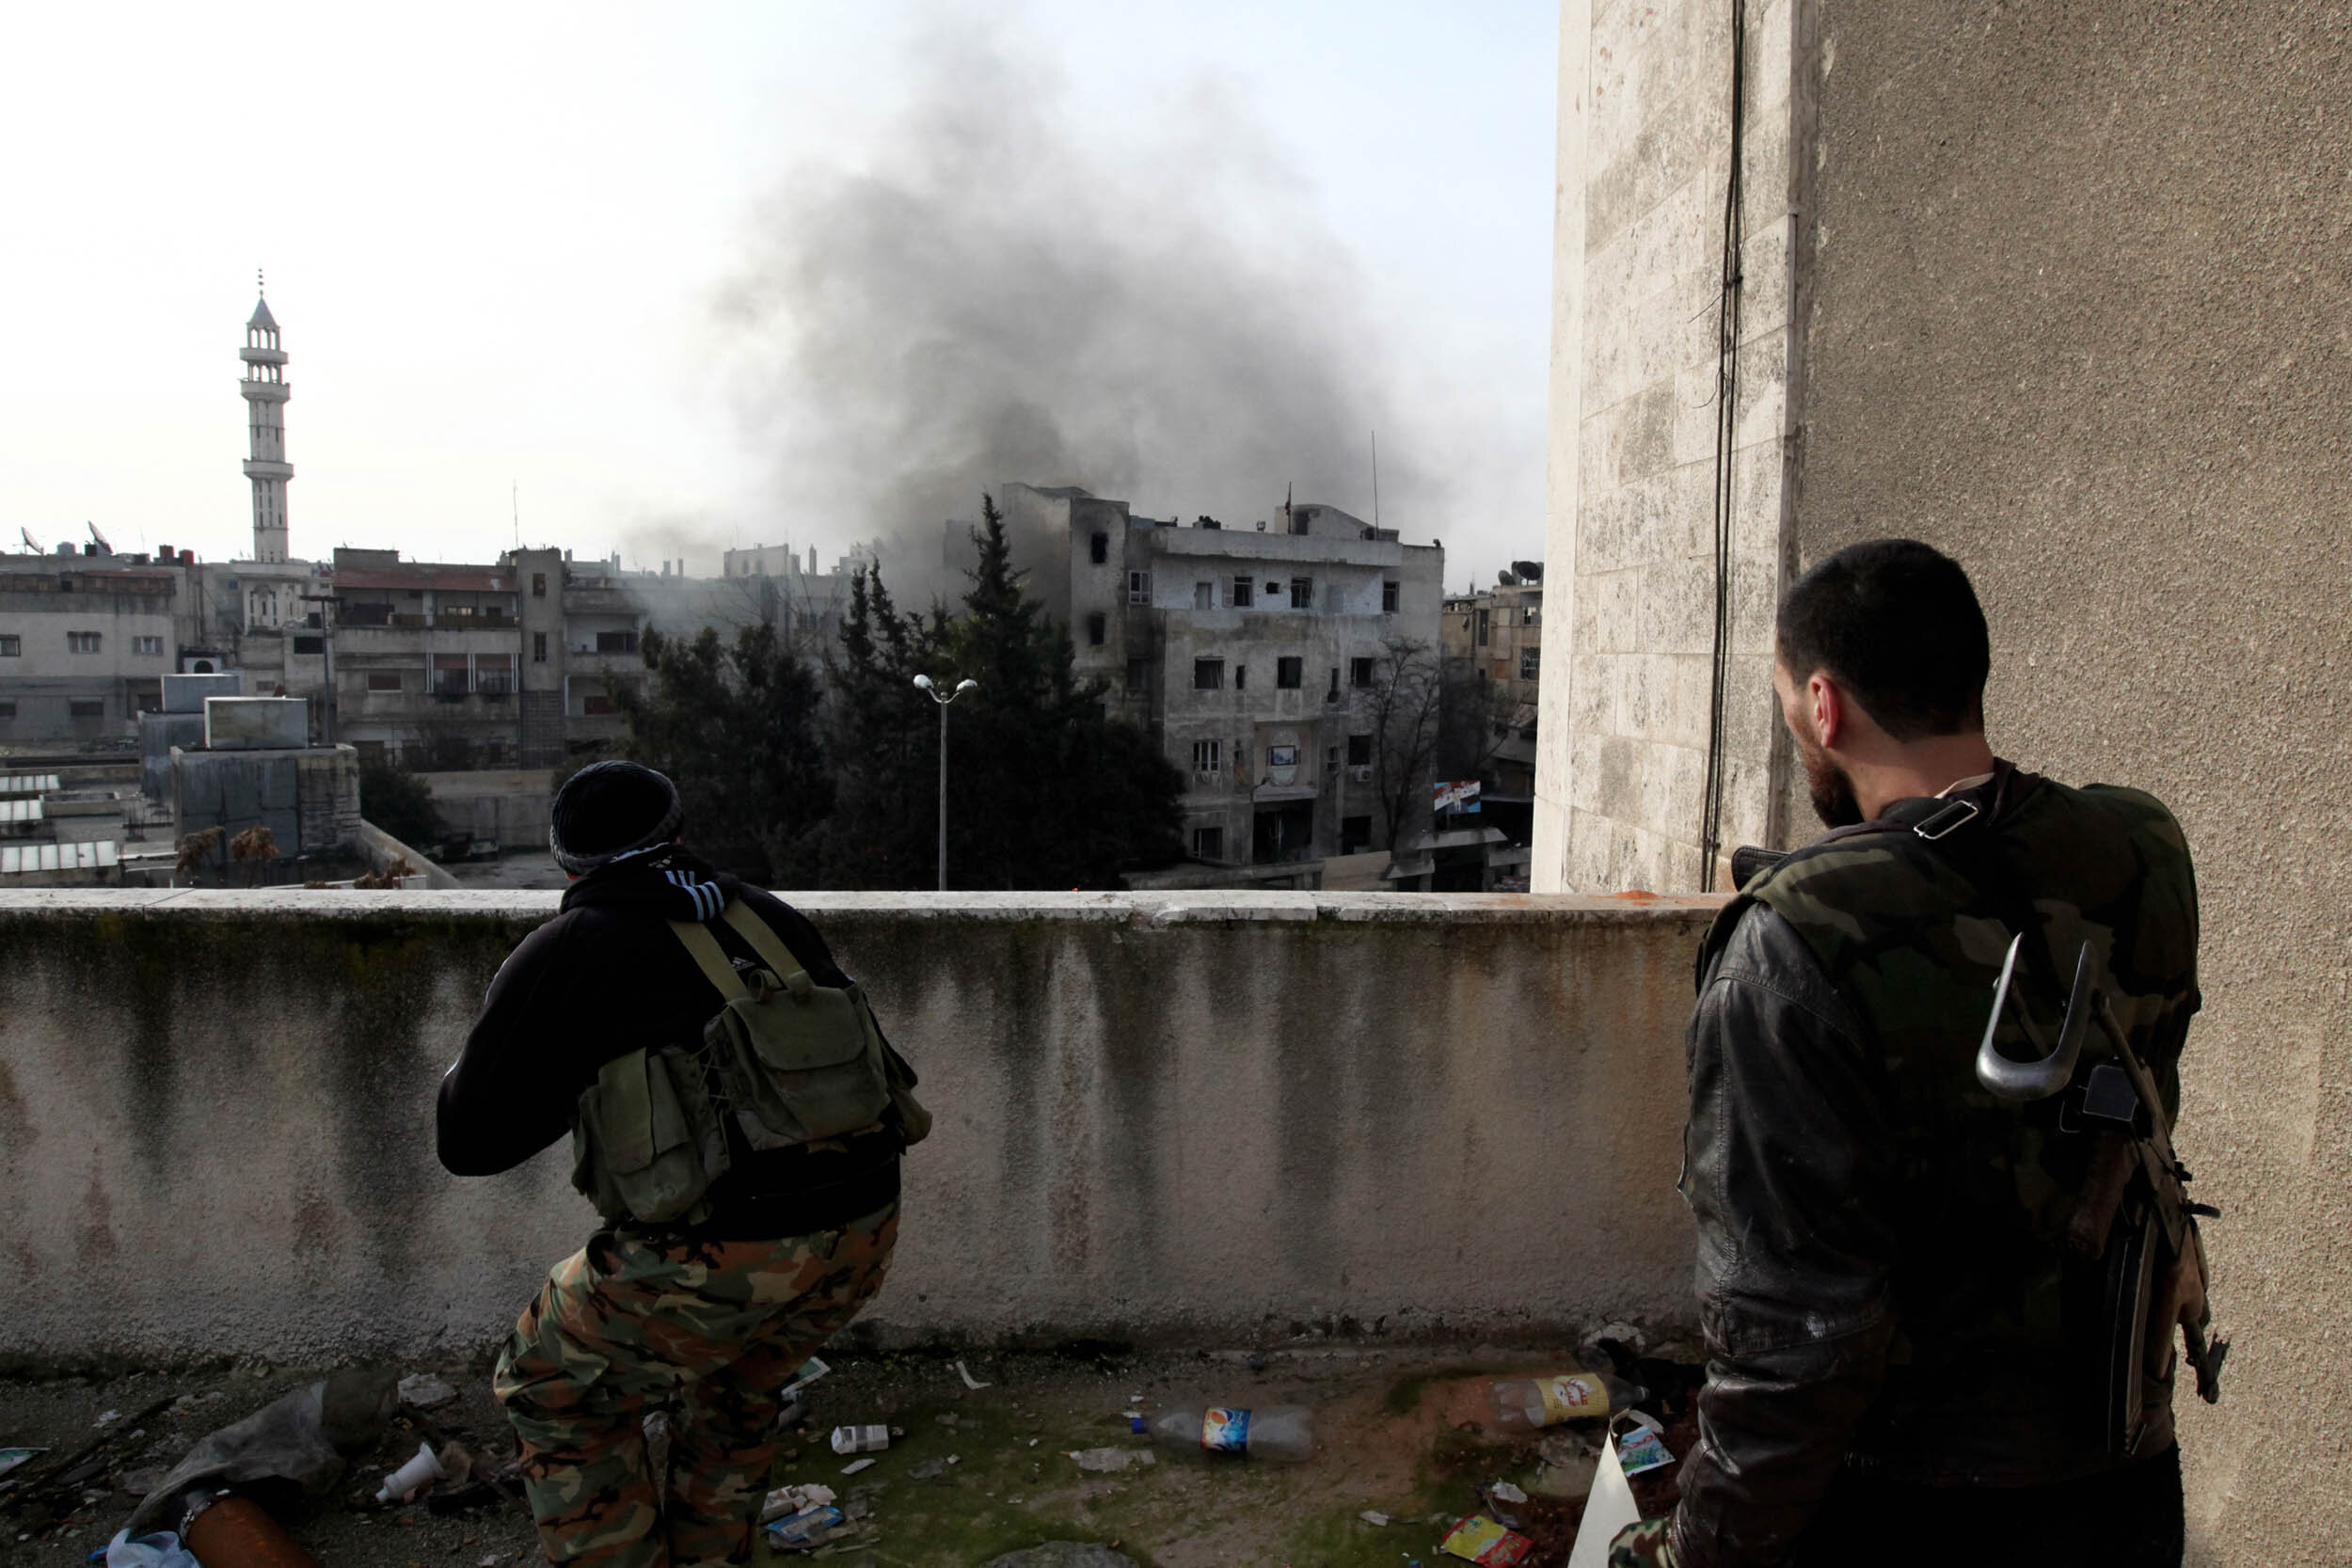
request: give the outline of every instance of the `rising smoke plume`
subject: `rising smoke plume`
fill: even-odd
[[[777,515],[798,543],[890,537],[936,562],[941,520],[977,516],[980,490],[1008,481],[1080,485],[1154,515],[1210,514],[1241,528],[1276,515],[1285,492],[1371,514],[1369,432],[1382,427],[1389,367],[1354,259],[1247,108],[1213,84],[1104,119],[1075,107],[1050,58],[998,28],[950,21],[915,47],[914,88],[906,110],[842,162],[810,162],[790,175],[757,215],[750,255],[724,292],[721,308],[751,436],[775,459]],[[1382,454],[1383,512],[1409,509],[1423,483],[1392,451]]]

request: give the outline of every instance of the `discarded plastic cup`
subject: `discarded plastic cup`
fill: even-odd
[[[1287,1405],[1253,1409],[1232,1406],[1183,1407],[1165,1411],[1151,1419],[1148,1432],[1160,1447],[1293,1462],[1305,1462],[1312,1455],[1311,1412],[1304,1406]]]
[[[445,1471],[428,1444],[421,1444],[417,1455],[387,1476],[374,1499],[377,1504],[385,1504],[405,1497],[429,1482],[443,1479]]]

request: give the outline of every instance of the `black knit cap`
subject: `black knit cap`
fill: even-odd
[[[581,876],[623,858],[666,847],[675,838],[682,824],[682,808],[675,786],[662,773],[634,762],[612,759],[583,768],[565,782],[552,801],[549,841],[554,859],[564,871]]]

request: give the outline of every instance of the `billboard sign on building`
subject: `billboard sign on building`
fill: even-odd
[[[1432,784],[1434,813],[1477,813],[1481,810],[1479,802],[1481,787],[1479,780],[1454,782],[1438,782]]]

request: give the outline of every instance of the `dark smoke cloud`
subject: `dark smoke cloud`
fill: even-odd
[[[907,108],[852,154],[795,170],[759,214],[750,255],[725,291],[721,309],[752,436],[775,456],[779,519],[798,542],[893,536],[935,552],[940,520],[977,516],[980,490],[1005,481],[1081,485],[1155,515],[1209,514],[1243,526],[1276,514],[1285,490],[1370,515],[1369,433],[1382,427],[1389,368],[1354,260],[1246,107],[1212,82],[1113,113],[1074,104],[1056,66],[1029,40],[989,26],[943,21],[915,50]],[[1384,456],[1382,509],[1410,502],[1421,479]]]

